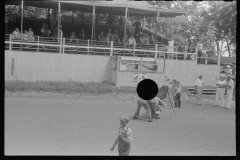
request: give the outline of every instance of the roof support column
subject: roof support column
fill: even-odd
[[[157,37],[158,25],[158,19],[159,11],[158,9],[157,15],[156,24],[155,37],[156,43],[157,41]]]
[[[93,6],[93,13],[92,26],[92,31],[91,40],[91,44],[92,46],[93,38],[94,31],[95,21],[95,3]]]
[[[125,44],[126,40],[126,29],[127,17],[128,7],[126,5],[125,16],[125,22],[124,35],[124,47],[125,49],[125,45],[126,43]],[[131,26],[130,25],[130,27],[131,27]]]
[[[21,34],[23,34],[23,0],[22,0],[21,5]],[[22,49],[22,37],[24,36],[21,36],[21,51]]]
[[[58,4],[58,44],[60,41],[59,42],[60,35],[60,15],[61,11],[60,6],[60,1]]]
[[[173,18],[171,16],[171,38],[173,38]]]

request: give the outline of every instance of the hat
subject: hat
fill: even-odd
[[[231,66],[229,65],[225,66],[228,68],[231,68]]]
[[[118,119],[122,120],[126,121],[125,120],[129,121],[130,120],[129,117],[130,116],[124,115],[122,116]]]
[[[203,74],[199,74],[199,76],[203,76]]]

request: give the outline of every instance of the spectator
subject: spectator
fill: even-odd
[[[50,29],[47,29],[47,36],[50,37],[48,36],[52,33]]]
[[[182,88],[179,81],[177,81],[176,84],[175,88],[174,86],[174,91],[173,91],[175,99],[175,107],[177,108],[181,108],[181,99],[180,101],[181,97],[181,92]]]
[[[85,35],[84,28],[82,28],[80,32],[80,39],[84,39]]]
[[[231,109],[231,105],[233,92],[234,86],[234,82],[231,77],[231,75],[227,75],[227,82],[225,83],[227,83],[225,87],[226,87],[227,93],[227,100],[226,107],[224,108],[228,109]]]
[[[103,33],[103,32],[102,30],[98,36],[99,41],[105,41],[105,37]]]
[[[53,32],[53,38],[57,39],[58,37],[58,28],[55,24]]]
[[[128,45],[128,41],[129,39],[127,34],[126,34],[122,41],[123,43],[125,39],[125,45],[127,46]]]
[[[28,35],[29,42],[30,41],[34,41],[35,40],[34,35],[34,33],[31,28],[29,28]]]
[[[199,78],[196,80],[195,85],[196,100],[196,104],[199,105],[201,105],[201,102],[202,90],[204,83],[203,79],[203,75],[201,74],[199,74]]]
[[[112,35],[111,30],[112,29],[109,29],[107,35],[106,36],[106,40],[108,44],[110,43]]]
[[[7,11],[5,11],[5,34],[8,34],[8,30],[9,16],[7,15]]]
[[[141,39],[139,39],[141,44],[145,44],[143,35],[141,35],[140,38]]]
[[[157,42],[156,41],[153,34],[152,34],[149,41],[151,43],[149,44],[153,44]]]
[[[232,75],[232,70],[230,65],[225,66],[227,67],[226,74],[228,75]]]
[[[23,39],[23,41],[27,42],[29,40],[28,35],[27,29],[26,31],[25,29],[23,35],[22,33]]]
[[[119,36],[117,32],[117,30],[115,30],[114,35],[113,33],[112,38],[113,42],[119,42],[120,45],[120,41]]]
[[[226,82],[223,77],[223,75],[220,75],[220,80],[219,78],[216,85],[217,87],[217,91],[216,93],[215,104],[213,105],[217,106],[219,103],[219,97],[220,99],[220,103],[221,101],[220,106],[223,107],[224,107],[224,100],[225,88]]]
[[[12,39],[15,40],[20,40],[21,39],[21,35],[18,28],[17,28],[13,31],[12,35]]]
[[[147,34],[146,33],[143,37],[144,43],[148,45],[149,45],[149,39]]]
[[[80,41],[76,38],[75,32],[74,30],[71,34],[70,38],[70,42],[72,42],[72,40],[76,40],[74,41],[78,42]]]
[[[135,39],[138,35],[138,40],[140,35],[141,22],[140,24],[139,19],[137,19],[137,23],[136,21],[133,25],[135,28]]]
[[[41,29],[42,36],[44,36],[48,35],[48,31],[47,33],[48,26],[45,21],[43,21],[43,25]]]
[[[170,38],[168,42],[169,48],[169,52],[174,52],[174,48],[173,50],[174,46],[174,43],[173,38]]]
[[[11,10],[9,13],[9,24],[10,32],[13,30],[13,26],[14,16]]]
[[[128,42],[129,44],[129,46],[133,46],[136,45],[136,41],[133,36],[132,34],[131,37],[130,37]]]

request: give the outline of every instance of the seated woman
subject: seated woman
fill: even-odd
[[[114,35],[113,33],[112,38],[113,42],[119,42],[120,45],[120,40],[119,36],[117,32],[117,30],[115,30]]]
[[[112,36],[111,29],[109,29],[107,35],[106,36],[106,40],[108,44],[110,43]]]
[[[22,35],[23,37],[23,41],[27,42],[29,40],[28,37],[28,33],[26,29]]]
[[[80,41],[76,38],[75,32],[74,30],[71,34],[70,38],[70,42],[72,42],[72,40],[76,40],[74,41],[78,42]]]
[[[18,28],[17,28],[13,31],[12,35],[12,39],[15,40],[20,40],[21,38],[21,33],[20,33]]]
[[[129,44],[129,46],[134,46],[134,43],[136,46],[136,41],[133,36],[132,34],[131,37],[130,37],[128,42]]]
[[[151,43],[149,44],[154,44],[156,41],[153,34],[152,34],[149,41]]]
[[[80,35],[80,39],[84,39],[85,35],[84,28],[82,28],[79,35]]]
[[[29,28],[28,35],[29,42],[30,41],[34,41],[35,40],[34,35],[34,33],[31,28]]]
[[[103,32],[102,30],[98,36],[98,40],[101,41],[105,41],[105,37],[103,33]]]

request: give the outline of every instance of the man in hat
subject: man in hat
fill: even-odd
[[[220,99],[221,102],[220,103],[221,107],[224,107],[224,99],[225,89],[226,81],[224,79],[223,75],[220,75],[216,85],[217,87],[216,97],[215,102],[215,106],[217,106],[219,101],[219,97]]]
[[[230,65],[227,65],[227,75],[232,75],[232,70]]]
[[[204,83],[203,78],[203,74],[199,74],[199,78],[196,80],[195,85],[196,99],[196,103],[197,105],[201,105],[201,100],[202,90]]]
[[[231,109],[231,104],[233,92],[234,86],[234,82],[231,77],[231,75],[227,75],[227,83],[225,87],[226,87],[227,91],[227,98],[226,109]]]
[[[139,39],[140,34],[141,22],[140,24],[139,19],[137,19],[137,23],[136,21],[133,25],[135,28],[135,38],[139,37],[137,38]]]
[[[118,143],[118,148],[119,156],[129,156],[131,145],[131,143],[133,139],[132,135],[132,131],[128,126],[129,120],[130,120],[128,116],[124,115],[120,117],[120,123],[119,132],[114,134],[118,135],[118,136],[115,141],[113,145],[110,150],[113,151],[117,143]]]

